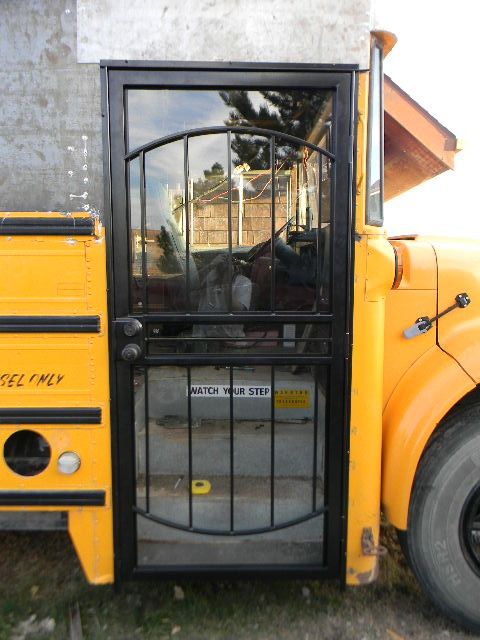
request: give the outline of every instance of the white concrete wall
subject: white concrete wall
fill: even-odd
[[[371,0],[81,0],[77,0],[78,32],[78,62],[92,63],[105,59],[201,61],[228,61],[318,63],[355,63],[364,67],[368,65],[369,51],[369,33],[373,13]]]
[[[204,61],[227,61],[319,63],[358,63],[362,68],[368,65],[369,33],[373,12],[369,0],[0,0],[0,78],[2,90],[0,105],[0,210],[72,211],[81,209],[103,211],[103,189],[99,59]]]
[[[100,107],[100,77],[98,65],[78,65],[76,53],[76,0],[0,0],[0,83],[1,87],[0,108],[0,210],[41,211],[57,210],[66,211],[103,209],[102,122]]]

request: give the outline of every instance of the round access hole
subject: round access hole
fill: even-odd
[[[16,473],[22,476],[34,476],[39,474],[46,469],[50,461],[51,455],[50,447],[47,441],[39,434],[33,431],[27,430],[22,430],[14,433],[6,440],[4,447],[4,459],[9,468]]]

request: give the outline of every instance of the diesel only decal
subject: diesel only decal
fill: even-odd
[[[66,375],[54,372],[38,373],[8,373],[0,373],[0,387],[14,388],[23,387],[55,387],[62,383]]]

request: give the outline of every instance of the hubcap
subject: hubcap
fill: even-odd
[[[477,573],[480,573],[480,483],[470,494],[466,502],[462,513],[460,533],[461,533],[462,546],[467,559]]]

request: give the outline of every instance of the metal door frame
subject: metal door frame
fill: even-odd
[[[348,441],[353,270],[354,195],[354,132],[357,65],[189,63],[110,61],[101,61],[105,204],[105,220],[107,243],[108,300],[110,320],[110,364],[115,570],[115,580],[137,577],[237,576],[279,575],[335,578],[345,581],[346,513],[348,477]],[[115,320],[129,316],[129,230],[126,217],[125,132],[126,109],[125,92],[127,88],[155,88],[196,88],[294,88],[331,89],[335,91],[336,145],[336,177],[334,191],[334,207],[331,213],[333,236],[331,256],[331,313],[323,315],[332,328],[332,353],[329,359],[330,379],[342,393],[329,390],[325,472],[327,488],[325,492],[329,510],[325,531],[325,565],[192,566],[138,567],[136,561],[135,515],[132,506],[135,502],[135,477],[132,397],[121,390],[132,389],[130,364],[118,362]],[[275,364],[277,359],[269,356],[257,356],[258,364]],[[230,356],[228,362],[240,364],[246,356]],[[311,358],[311,363],[325,364],[325,357]]]

